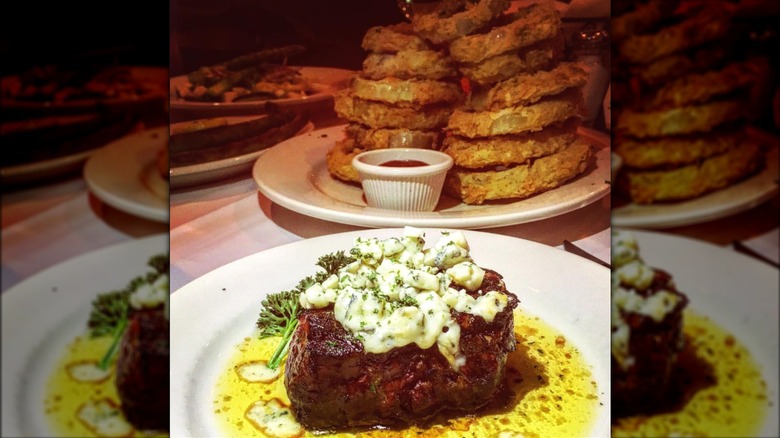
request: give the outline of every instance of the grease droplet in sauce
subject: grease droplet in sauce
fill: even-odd
[[[427,166],[430,164],[417,160],[389,160],[391,161],[384,162],[379,165],[382,167],[418,167]]]

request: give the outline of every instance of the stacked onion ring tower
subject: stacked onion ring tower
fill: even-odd
[[[369,54],[351,88],[336,96],[335,112],[349,121],[345,139],[337,143],[327,156],[330,173],[341,180],[358,182],[357,172],[350,165],[352,157],[363,150],[390,147],[422,147],[439,149],[453,157],[455,164],[445,183],[445,193],[469,204],[481,204],[487,201],[525,198],[560,186],[585,171],[592,154],[591,146],[576,135],[583,113],[582,87],[586,81],[587,73],[575,63],[561,62],[564,43],[560,17],[551,2],[541,2],[509,12],[508,0],[444,0],[428,11],[413,15],[410,23],[369,29],[361,45]]]
[[[764,157],[761,147],[746,136],[746,127],[751,116],[751,88],[766,81],[769,66],[765,59],[757,58],[737,60],[729,53],[727,41],[731,30],[730,17],[722,5],[716,1],[683,11],[677,7],[678,0],[651,0],[616,16],[613,37],[625,75],[633,84],[633,96],[615,102],[617,118],[614,146],[624,163],[617,185],[636,204],[647,204],[692,199],[733,184],[750,175],[761,167]]]

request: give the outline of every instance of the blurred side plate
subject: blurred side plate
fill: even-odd
[[[267,104],[272,103],[282,109],[301,111],[310,111],[332,106],[334,93],[347,87],[354,76],[354,71],[342,69],[321,67],[300,67],[301,74],[312,82],[318,92],[302,98],[275,99],[269,100],[229,102],[199,102],[187,101],[176,96],[175,88],[187,82],[187,76],[178,76],[170,79],[170,111],[182,111],[191,116],[198,117],[208,117],[246,115],[252,113],[256,114],[264,112]]]
[[[222,180],[245,173],[247,177],[251,176],[251,169],[258,157],[268,149],[266,148],[243,154],[195,164],[170,168],[169,181],[172,189],[188,187]],[[234,116],[225,118],[229,125],[250,121],[265,116]],[[300,135],[311,131],[315,128],[313,123],[308,122],[294,135]],[[171,124],[171,129],[175,129],[175,124]]]
[[[84,169],[84,178],[91,192],[102,201],[114,208],[135,216],[159,222],[167,222],[169,218],[169,204],[167,196],[163,197],[156,193],[146,182],[149,174],[157,171],[157,153],[168,146],[168,125],[124,137],[108,145],[90,157]]]

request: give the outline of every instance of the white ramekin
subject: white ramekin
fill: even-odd
[[[359,154],[353,158],[352,164],[359,173],[366,200],[370,207],[404,211],[433,211],[438,203],[447,172],[453,165],[453,160],[449,155],[435,150],[396,148],[367,151]],[[387,167],[380,164],[395,160],[414,160],[424,162],[426,166],[412,167]]]

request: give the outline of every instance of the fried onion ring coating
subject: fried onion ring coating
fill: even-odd
[[[629,168],[644,169],[686,165],[722,153],[739,145],[745,138],[744,128],[737,129],[717,129],[704,134],[695,134],[691,136],[669,136],[646,140],[637,140],[629,137],[617,136],[614,141],[614,150],[622,159],[625,166]]]
[[[438,149],[441,137],[441,131],[423,131],[400,128],[390,129],[374,129],[365,127],[359,124],[348,124],[345,130],[348,136],[354,139],[361,148],[368,150],[392,148],[409,148],[432,149]]]
[[[763,162],[763,152],[759,146],[753,143],[744,143],[739,146],[719,155],[711,157],[701,162],[669,170],[635,171],[626,169],[621,171],[618,184],[621,190],[629,194],[634,203],[641,204],[686,200],[697,197],[732,184],[748,176],[760,168]]]
[[[476,92],[472,93],[466,105],[468,109],[476,111],[486,111],[497,110],[513,106],[532,104],[547,96],[559,94],[570,88],[581,87],[587,82],[587,72],[576,62],[562,62],[550,71],[540,71],[530,74],[521,74],[501,82],[489,89],[482,92]]]
[[[394,54],[380,53],[369,53],[363,62],[361,76],[368,79],[381,79],[391,77],[396,77],[402,79],[439,79],[456,77],[458,72],[450,58],[443,51],[427,50],[411,50],[401,50]]]
[[[401,23],[387,26],[377,26],[369,28],[365,34],[361,44],[362,48],[367,51],[377,53],[395,53],[404,50],[427,50],[431,49],[430,45],[420,37],[415,34],[409,23]]]
[[[404,105],[394,105],[357,98],[347,90],[342,90],[334,95],[335,104],[334,109],[339,116],[350,121],[367,125],[373,128],[403,128],[419,130],[426,130],[439,128],[445,126],[452,111],[451,106],[444,104],[435,104],[422,106]]]
[[[717,3],[713,2],[712,5],[708,5],[698,12],[690,15],[677,24],[660,29],[657,33],[637,35],[628,38],[619,45],[619,53],[628,61],[635,64],[645,64],[651,61],[667,55],[692,49],[708,42],[726,37],[730,29],[730,18],[722,7],[717,7]]]
[[[449,82],[423,79],[400,79],[391,77],[378,80],[373,80],[355,77],[351,85],[353,95],[357,98],[394,104],[401,103],[420,105],[426,105],[438,103],[460,103],[464,97],[462,90],[459,84]]]
[[[551,3],[538,3],[504,16],[512,22],[507,24],[494,27],[484,34],[476,34],[463,37],[453,41],[450,45],[450,54],[455,61],[465,63],[477,63],[494,56],[516,50],[556,36],[561,30],[561,23],[559,14]]]
[[[360,183],[360,178],[358,172],[351,164],[352,160],[355,156],[364,150],[358,147],[353,139],[349,137],[337,141],[332,149],[327,152],[326,159],[328,169],[330,174],[337,179],[348,182]]]
[[[466,0],[443,0],[431,13],[415,14],[411,20],[415,32],[437,45],[449,42],[461,37],[475,32],[484,27],[508,8],[510,4],[508,0],[480,0],[476,3]]]
[[[635,109],[625,109],[619,114],[615,128],[620,133],[640,139],[673,135],[679,135],[706,132],[718,126],[741,119],[744,115],[745,104],[741,99],[712,101],[701,105],[695,105],[642,112]]]
[[[645,33],[651,30],[663,20],[671,16],[678,4],[680,0],[650,0],[646,3],[637,5],[635,9],[620,15],[613,16],[611,20],[611,34],[613,42],[620,42],[633,35]]]
[[[651,95],[644,105],[645,109],[657,109],[667,107],[677,107],[706,102],[716,97],[726,95],[747,87],[760,79],[763,73],[767,72],[769,68],[765,61],[759,58],[755,58],[747,61],[731,63],[721,70],[695,74],[686,75],[663,86]]]
[[[556,188],[587,170],[588,162],[593,153],[590,145],[582,139],[578,139],[567,148],[560,152],[534,160],[528,164],[522,164],[503,170],[474,171],[455,168],[449,172],[444,187],[445,193],[460,198],[467,204],[481,204],[489,200],[523,198]]]
[[[684,53],[677,53],[661,57],[645,65],[630,67],[630,71],[643,83],[653,86],[659,85],[687,74],[705,71],[717,67],[730,53],[730,49],[719,43],[705,45]]]
[[[538,131],[552,124],[564,121],[570,118],[582,116],[583,102],[582,94],[580,89],[571,89],[559,95],[544,99],[532,105],[512,107],[494,111],[471,112],[460,109],[455,110],[450,117],[446,128],[454,134],[471,138],[507,134],[519,134]]]
[[[567,123],[562,127],[549,127],[541,131],[523,135],[503,135],[471,139],[454,135],[446,137],[443,143],[442,151],[451,156],[457,166],[465,168],[476,169],[495,166],[506,166],[523,163],[533,158],[537,158],[557,153],[567,148],[576,138],[576,123]]]
[[[514,51],[494,56],[477,63],[463,63],[458,66],[459,71],[470,80],[478,84],[494,84],[511,78],[518,74],[531,72],[546,69],[563,56],[565,45],[563,33],[559,33],[557,37]]]

